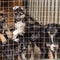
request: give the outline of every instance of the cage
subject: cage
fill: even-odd
[[[3,22],[0,21],[1,22],[0,24],[1,25],[0,30],[1,30],[0,33],[0,59],[3,60],[53,60],[57,59],[55,60],[60,60],[60,0],[0,0],[0,12],[1,10],[0,15],[1,16],[0,18],[0,20],[2,20],[1,17],[2,18],[6,20]],[[27,16],[23,18],[20,18],[20,15]],[[20,8],[21,10],[14,10],[16,7],[16,5],[18,9]],[[16,34],[18,35],[16,38],[16,35],[14,37],[14,34]],[[26,28],[26,31],[23,30]],[[23,24],[23,26],[20,25]],[[12,8],[15,7],[14,9]],[[19,12],[14,12],[17,11]],[[20,31],[21,28],[21,32]],[[19,34],[21,33],[21,35]],[[22,22],[24,23],[21,23]],[[1,24],[2,23],[2,26]],[[22,27],[19,27],[20,26]]]

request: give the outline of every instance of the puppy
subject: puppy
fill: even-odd
[[[23,8],[22,8],[19,6],[14,6],[13,8],[15,21],[15,26],[14,24],[15,30],[13,32],[13,40],[17,42],[20,40],[18,38],[17,40],[18,33],[20,36],[24,36],[23,35],[25,31],[25,25],[26,25],[24,21],[23,23],[25,16],[24,12]]]

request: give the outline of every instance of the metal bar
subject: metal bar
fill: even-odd
[[[56,0],[55,12],[55,22],[58,23],[58,0]]]
[[[52,16],[51,15],[52,19],[51,23],[53,23],[54,13],[54,0],[52,0],[52,8],[51,6],[52,12],[51,10]]]

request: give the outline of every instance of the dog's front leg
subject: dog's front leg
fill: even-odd
[[[28,59],[24,56],[26,56],[26,52],[25,52],[21,54],[22,60],[26,60]]]
[[[13,39],[16,43],[17,42],[20,40],[18,39],[17,38],[17,37],[19,33],[17,29],[13,32]]]
[[[31,56],[29,60],[34,60],[34,54],[32,50]]]
[[[12,38],[12,32],[9,30],[7,30],[6,33],[8,37],[8,38]]]
[[[55,53],[55,59],[57,59],[57,50]]]
[[[1,40],[4,45],[7,41],[3,34],[0,34],[0,40]]]
[[[20,55],[18,55],[18,60],[22,60]]]
[[[54,58],[52,53],[50,49],[48,53],[49,60],[52,60]]]

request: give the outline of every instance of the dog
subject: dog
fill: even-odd
[[[24,9],[19,6],[14,6],[13,8],[14,14],[14,19],[15,17],[14,21],[15,19],[14,25],[15,23],[14,27],[15,29],[13,33],[13,40],[17,42],[19,39],[16,38],[18,34],[22,36],[23,36],[23,35],[25,31],[24,28],[25,30],[25,22],[23,22],[25,15],[23,11],[23,10]]]
[[[2,13],[0,13],[0,42],[1,40],[2,44],[5,44],[7,42],[6,38],[5,38],[3,33],[4,33],[3,25],[4,25],[6,14]]]
[[[53,59],[53,58],[57,59],[58,58],[57,53],[58,55],[59,44],[60,40],[59,42],[59,37],[60,31],[59,33],[60,28],[59,30],[59,24],[53,24],[55,23],[51,24],[48,24],[46,29],[47,33],[46,36],[46,40],[45,40],[47,48],[48,48],[48,52],[49,54],[48,55],[49,59]]]

